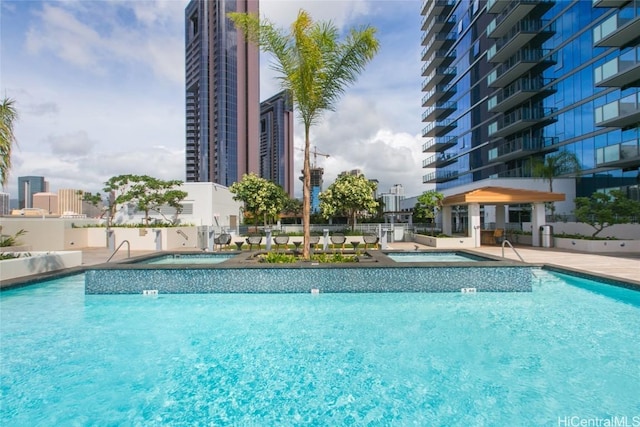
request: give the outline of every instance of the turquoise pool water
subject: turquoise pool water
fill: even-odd
[[[397,262],[473,262],[480,261],[480,257],[474,257],[463,253],[449,252],[414,252],[403,253],[397,252],[399,253],[388,253],[387,256]]]
[[[273,294],[215,294],[143,296],[139,295],[85,296],[82,275],[0,293],[1,344],[0,349],[0,426],[98,425],[182,426],[203,425],[314,426],[339,425],[497,426],[556,425],[561,417],[599,418],[640,416],[640,293],[569,276],[541,271],[532,293],[497,293]]]

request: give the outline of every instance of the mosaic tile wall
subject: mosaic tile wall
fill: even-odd
[[[313,288],[323,292],[461,292],[461,288],[476,288],[476,292],[531,292],[533,278],[532,267],[418,267],[396,268],[307,268],[245,269],[122,269],[87,270],[85,276],[85,294],[142,294],[144,290],[157,290],[159,294],[180,293],[309,293]]]

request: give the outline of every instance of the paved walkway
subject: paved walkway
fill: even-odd
[[[548,264],[615,278],[640,284],[640,253],[626,254],[611,254],[603,255],[571,251],[552,248],[536,248],[528,246],[516,246],[517,251],[527,263],[540,264]],[[88,248],[83,250],[83,265],[93,265],[106,262],[111,254],[107,248]],[[409,251],[420,250],[433,250],[434,248],[412,242],[395,242],[388,245],[388,249]],[[483,246],[472,250],[479,253],[502,257],[502,248],[498,246]],[[509,248],[505,248],[504,254],[507,259],[519,261],[515,252]],[[121,249],[114,257],[113,261],[123,260],[127,258],[126,250]],[[153,253],[155,251],[131,251],[132,257]]]

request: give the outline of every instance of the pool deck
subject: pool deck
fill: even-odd
[[[584,272],[602,276],[614,278],[633,283],[640,283],[640,253],[611,254],[603,255],[564,250],[553,248],[544,248],[525,246],[516,246],[517,251],[526,263],[551,265],[571,270]],[[109,250],[105,248],[85,248],[83,252],[83,266],[94,265],[104,263],[110,256]],[[412,251],[419,250],[433,250],[433,248],[413,242],[395,242],[389,244],[387,249],[392,250]],[[484,246],[470,250],[476,253],[500,257],[502,256],[502,248],[498,246]],[[507,246],[504,250],[504,257],[510,260],[519,261],[515,252]],[[126,259],[126,251],[119,251],[111,262]],[[132,257],[153,253],[155,251],[131,251]]]

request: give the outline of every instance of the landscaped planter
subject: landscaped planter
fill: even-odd
[[[64,252],[13,252],[16,254],[21,254],[19,258],[8,259],[0,261],[0,281],[54,271],[80,266],[82,263],[82,251],[66,251]]]
[[[554,247],[562,249],[567,249],[585,252],[600,253],[640,252],[640,240],[591,240],[575,238],[568,238],[554,237]]]

